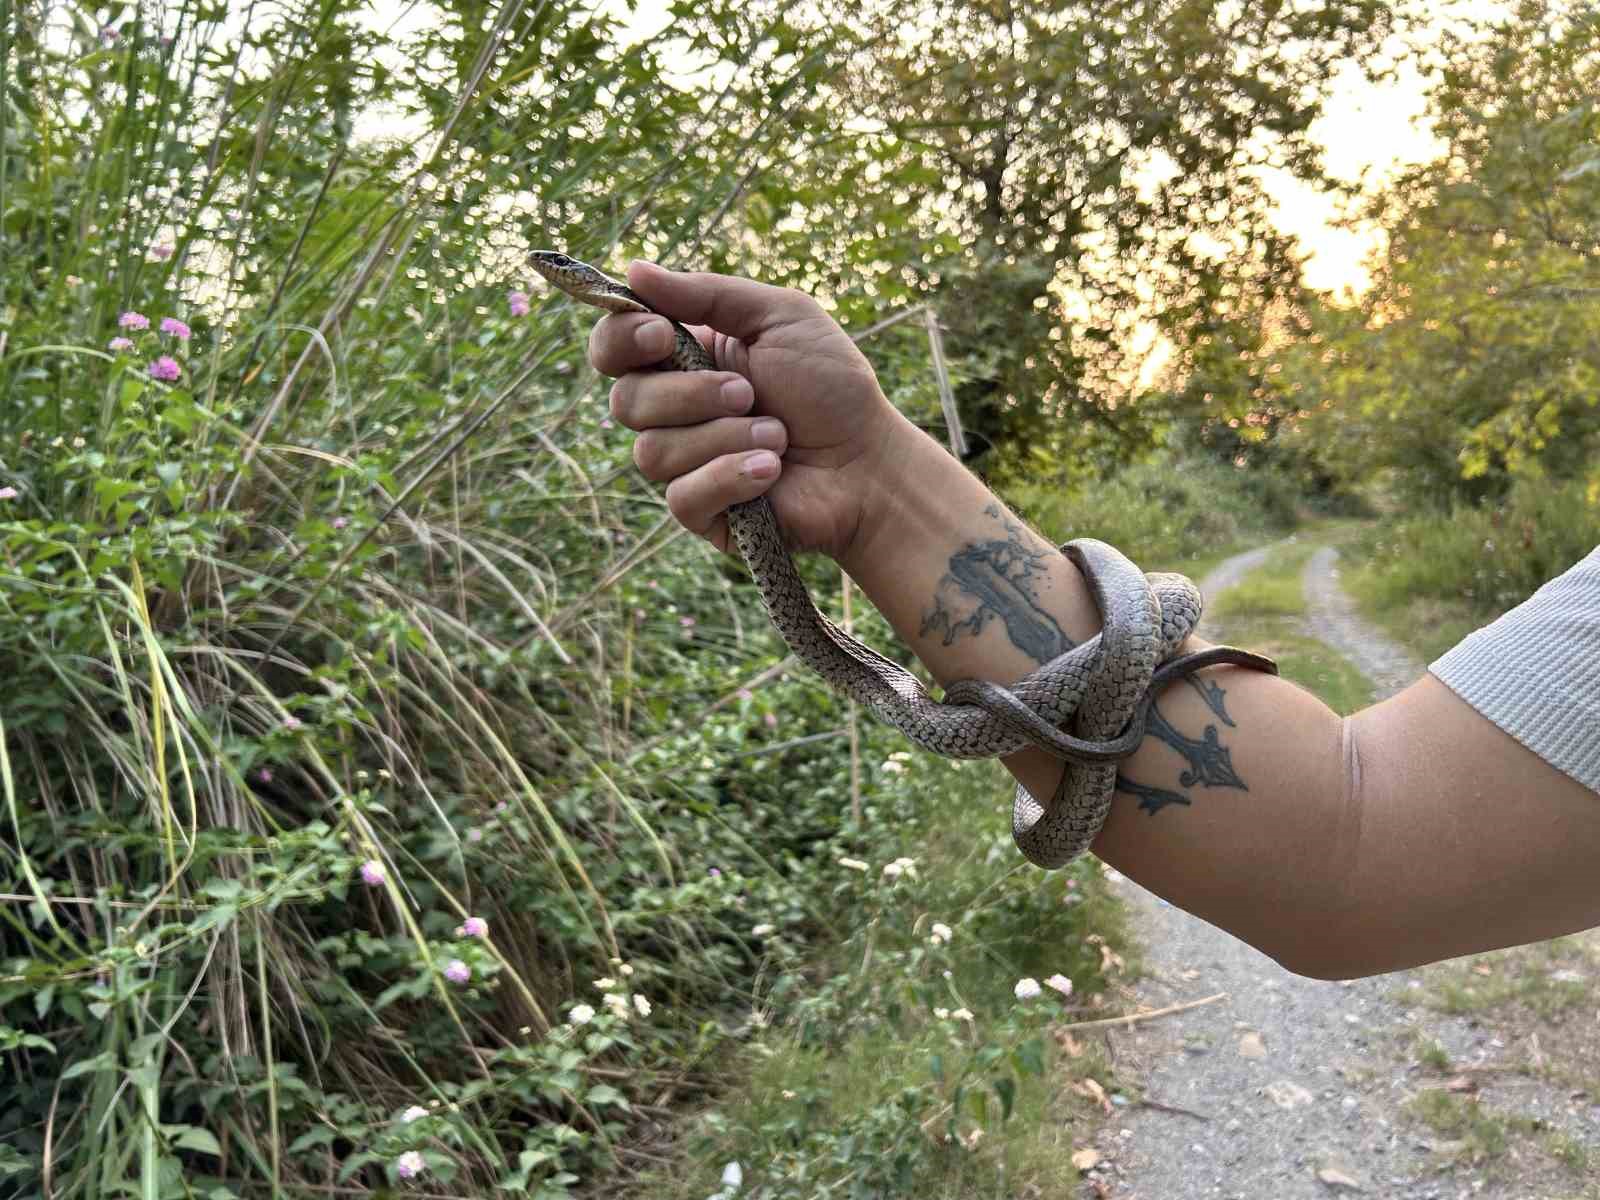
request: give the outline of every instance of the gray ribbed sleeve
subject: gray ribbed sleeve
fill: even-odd
[[[1530,599],[1474,633],[1430,665],[1431,672],[1483,715],[1548,762],[1600,793],[1600,551],[1599,547],[1564,574],[1544,585]]]

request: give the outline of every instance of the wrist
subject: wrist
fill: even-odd
[[[843,569],[859,581],[870,572],[870,565],[898,556],[919,538],[928,534],[917,517],[955,477],[964,483],[976,482],[959,462],[899,412],[890,408],[882,430],[870,455],[862,462],[863,484],[855,527],[835,557]]]

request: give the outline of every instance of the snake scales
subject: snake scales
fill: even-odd
[[[1117,763],[1138,749],[1156,693],[1167,683],[1206,666],[1231,662],[1276,674],[1272,660],[1230,647],[1216,647],[1173,658],[1200,618],[1201,594],[1182,574],[1145,574],[1113,547],[1093,539],[1077,539],[1060,547],[1085,576],[1102,617],[1103,631],[1007,688],[976,679],[949,684],[942,703],[934,701],[914,675],[843,631],[815,608],[790,556],[768,501],[763,497],[728,508],[729,529],[759,589],[773,623],[796,656],[828,682],[929,751],[953,758],[995,757],[1035,745],[1064,760],[1065,771],[1049,806],[1041,803],[1019,784],[1013,806],[1013,837],[1024,856],[1041,867],[1062,866],[1087,849],[1105,821],[1115,788]],[[581,302],[613,312],[648,312],[662,315],[627,286],[584,263],[554,251],[536,251],[531,263],[546,280]],[[690,331],[669,317],[676,336],[674,351],[660,366],[680,370],[716,369],[712,357]]]

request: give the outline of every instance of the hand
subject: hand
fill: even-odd
[[[862,526],[892,440],[902,422],[881,392],[869,363],[841,327],[806,294],[731,276],[674,272],[638,260],[629,266],[628,285],[657,308],[687,325],[713,354],[718,370],[692,372],[647,370],[670,354],[674,336],[668,322],[648,313],[604,316],[590,336],[590,358],[598,371],[616,378],[610,408],[617,421],[636,432],[634,460],[647,479],[665,483],[669,509],[681,524],[728,552],[730,538],[724,513],[729,505],[767,494],[791,547],[842,556]]]

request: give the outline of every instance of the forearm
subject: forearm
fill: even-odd
[[[1595,847],[1593,797],[1533,758],[1429,678],[1397,700],[1345,721],[1300,687],[1260,672],[1222,666],[1166,688],[1140,751],[1121,765],[1118,794],[1094,852],[1154,892],[1233,933],[1302,973],[1334,976],[1369,973],[1582,927],[1597,918],[1594,900],[1578,886],[1530,899],[1526,882],[1551,871],[1551,842],[1574,858],[1566,879],[1588,880],[1581,856]],[[936,677],[945,682],[971,676],[1008,684],[1098,631],[1100,618],[1078,570],[933,442],[919,434],[903,438],[881,498],[842,563]],[[1006,765],[1036,797],[1052,796],[1062,768],[1058,761],[1035,750],[1008,757]],[[1537,842],[1526,837],[1527,814],[1494,799],[1495,791],[1536,792],[1537,820],[1558,831]],[[1463,796],[1461,779],[1484,782],[1476,796]]]

